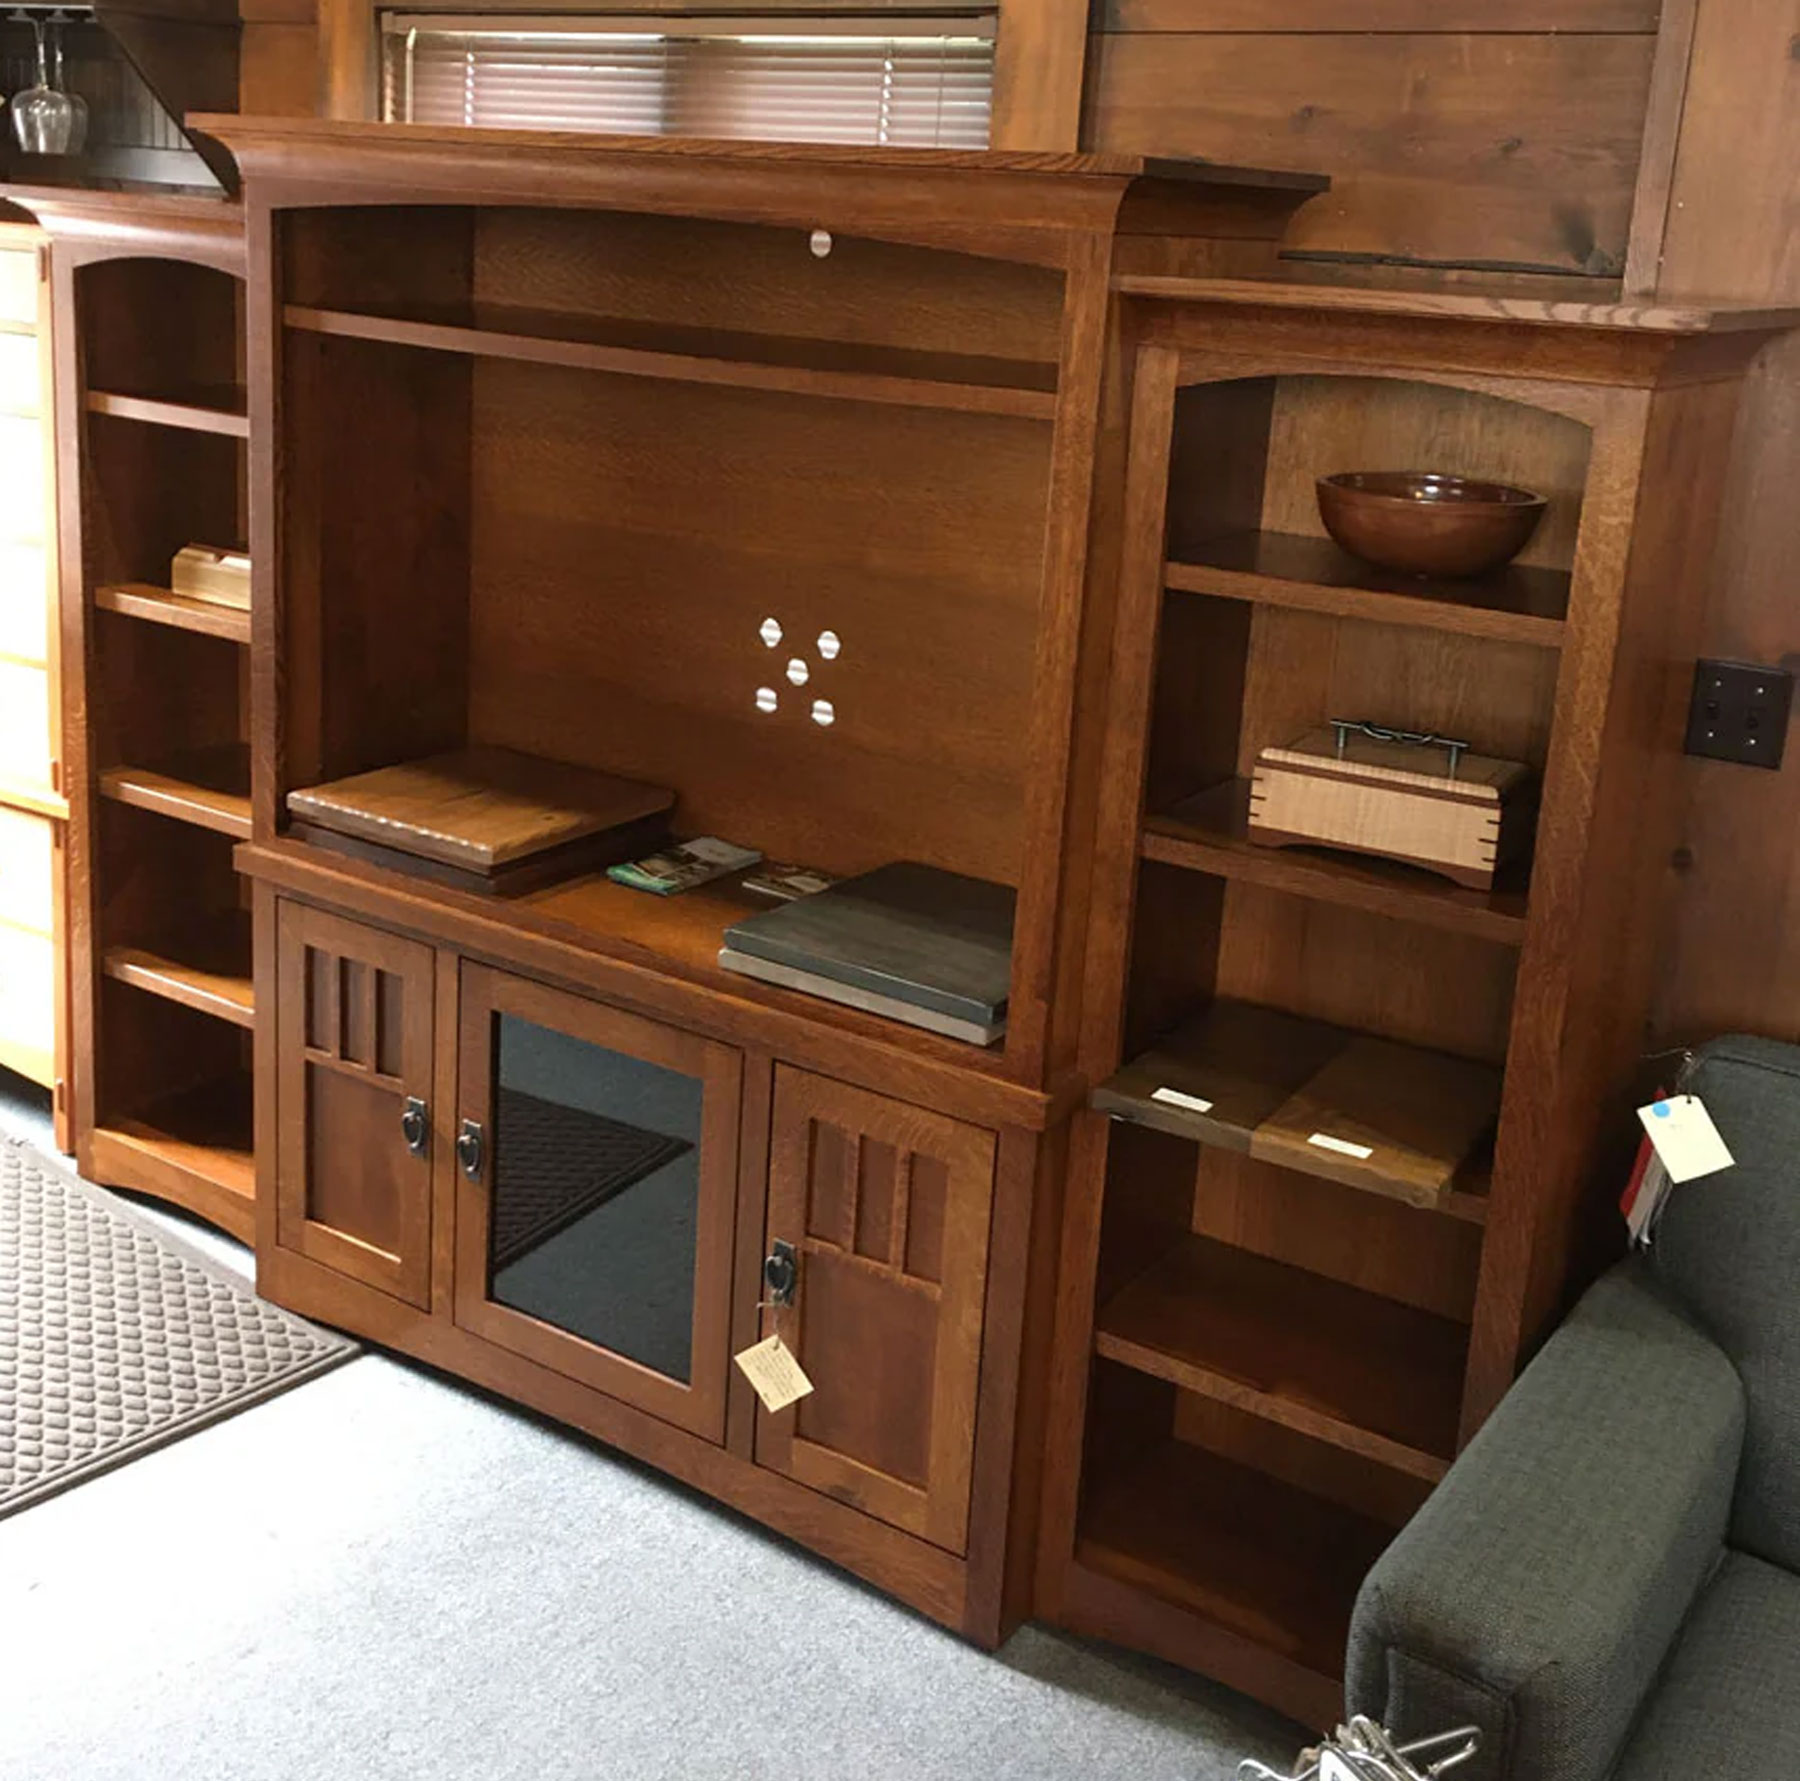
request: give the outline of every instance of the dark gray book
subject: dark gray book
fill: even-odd
[[[899,862],[842,882],[822,892],[749,917],[725,930],[725,946],[733,951],[982,1026],[992,1025],[1005,1015],[1009,991],[1015,892],[1007,887],[911,862]]]

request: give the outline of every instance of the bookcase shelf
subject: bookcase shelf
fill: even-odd
[[[1051,420],[1055,411],[1056,368],[1053,364],[801,339],[577,315],[506,305],[485,305],[430,314],[389,314],[287,305],[285,325],[302,332],[615,374],[839,399]]]
[[[1469,890],[1423,869],[1339,850],[1264,846],[1248,840],[1249,780],[1233,779],[1206,789],[1146,817],[1141,845],[1143,859],[1433,926],[1517,947],[1525,940],[1528,900],[1522,872],[1508,868],[1493,891]]]
[[[1415,1308],[1198,1235],[1183,1239],[1103,1305],[1096,1321],[1096,1354],[1309,1435],[1430,1483],[1442,1476],[1454,1454],[1468,1341],[1467,1327]]]
[[[161,767],[118,766],[101,770],[98,786],[103,797],[144,809],[242,841],[251,837],[248,750],[241,744],[179,754]]]
[[[102,965],[108,976],[185,1007],[247,1029],[253,1025],[254,1015],[249,921],[241,912],[234,912],[156,946],[110,945],[105,952]]]
[[[1271,531],[1234,533],[1185,547],[1183,559],[1166,563],[1164,579],[1169,588],[1283,607],[1556,648],[1563,643],[1571,575],[1556,569],[1512,565],[1483,577],[1460,581],[1438,581],[1387,574],[1352,557],[1328,539]]]
[[[154,396],[89,388],[85,405],[90,413],[174,429],[248,439],[249,425],[243,389],[203,387]]]
[[[98,608],[159,625],[247,645],[250,637],[250,612],[141,583],[99,585],[94,591],[94,603]]]
[[[1351,1611],[1361,1579],[1394,1535],[1391,1525],[1182,1440],[1166,1440],[1123,1461],[1102,1461],[1084,1502],[1073,1555],[1075,1563],[1146,1592],[1305,1672],[1315,1684],[1299,1696],[1290,1683],[1286,1694],[1299,1711],[1331,1697],[1341,1670]]]
[[[105,1180],[125,1183],[184,1205],[246,1243],[253,1239],[255,1182],[250,1077],[245,1071],[207,1080],[154,1101],[91,1131],[92,1170]]]

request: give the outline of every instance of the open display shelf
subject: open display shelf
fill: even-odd
[[[1199,1236],[1188,1236],[1108,1300],[1096,1318],[1096,1354],[1429,1481],[1442,1477],[1455,1450],[1469,1331],[1452,1320]]]
[[[1073,1562],[1187,1611],[1214,1628],[1302,1673],[1300,1682],[1288,1677],[1286,1695],[1300,1713],[1330,1700],[1341,1669],[1351,1610],[1360,1580],[1394,1535],[1393,1526],[1187,1442],[1167,1439],[1123,1460],[1095,1456],[1096,1477],[1087,1495]]]
[[[539,310],[513,305],[480,304],[421,314],[383,314],[288,305],[283,312],[286,326],[300,331],[485,357],[617,374],[849,400],[1051,419],[1055,410],[1056,364],[811,339]]]
[[[146,1105],[121,1112],[86,1135],[93,1171],[102,1180],[173,1200],[247,1243],[253,1238],[255,1189],[250,1078],[247,1069],[176,1091]]]
[[[1319,847],[1270,847],[1249,840],[1250,781],[1234,777],[1146,816],[1141,843],[1142,859],[1401,918],[1515,946],[1524,944],[1528,902],[1525,870],[1516,866],[1504,867],[1494,888],[1486,892],[1463,887],[1429,870],[1368,855]]]
[[[1259,531],[1191,542],[1183,560],[1167,563],[1164,580],[1169,588],[1304,610],[1442,630],[1554,648],[1562,643],[1571,579],[1568,570],[1511,565],[1478,578],[1450,581],[1388,574],[1349,555],[1329,539],[1282,532]]]
[[[161,767],[117,766],[101,769],[98,787],[103,797],[173,818],[240,841],[251,838],[251,812],[248,750],[240,744],[177,754]]]
[[[247,439],[250,432],[243,389],[224,387],[198,387],[151,395],[90,388],[85,397],[89,413],[161,427]]]
[[[94,590],[94,604],[99,608],[152,623],[248,645],[250,633],[250,615],[247,609],[237,609],[218,602],[178,593],[164,587],[140,583],[100,586]]]
[[[107,948],[102,962],[106,975],[152,994],[247,1029],[254,1021],[249,921],[246,912],[233,911],[191,931],[179,933],[155,945],[112,944]]]

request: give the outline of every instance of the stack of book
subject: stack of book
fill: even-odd
[[[978,1045],[993,1045],[1005,1034],[1015,894],[1011,888],[909,862],[900,861],[747,918],[726,929],[721,967],[776,985],[802,991]]]

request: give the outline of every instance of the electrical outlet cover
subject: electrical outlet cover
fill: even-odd
[[[1782,668],[1702,658],[1697,664],[1685,746],[1689,754],[1771,769],[1781,766],[1792,703],[1793,675]]]

